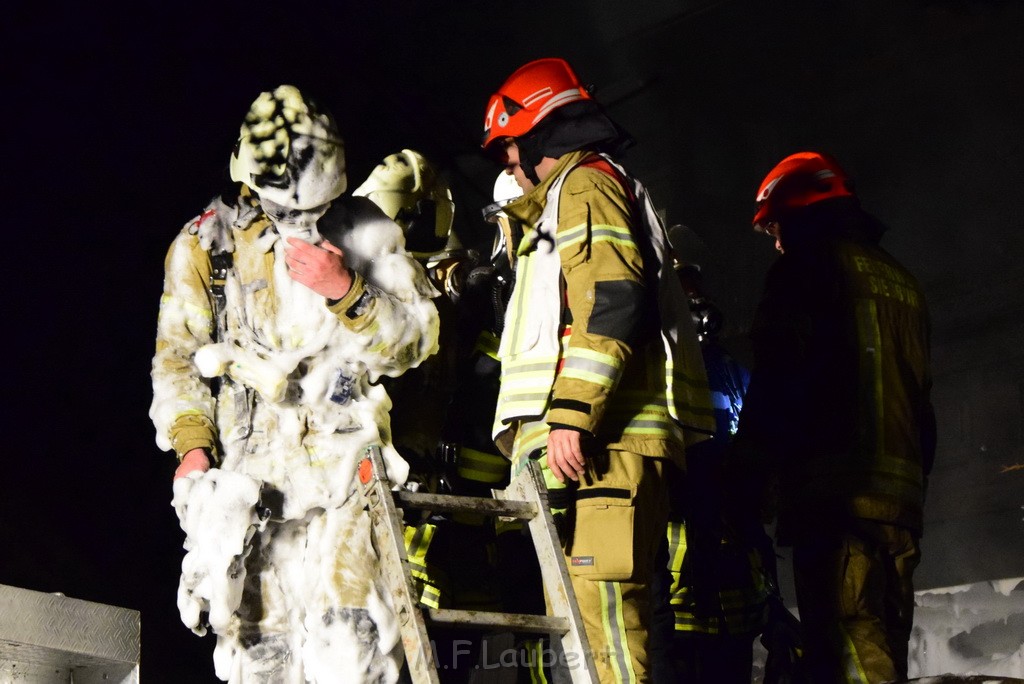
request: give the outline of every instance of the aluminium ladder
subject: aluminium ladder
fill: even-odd
[[[370,446],[359,466],[361,488],[371,518],[373,538],[392,594],[409,671],[414,684],[438,684],[439,680],[427,631],[427,624],[482,629],[501,628],[510,631],[544,633],[560,638],[571,681],[575,684],[597,684],[598,679],[583,623],[549,508],[546,488],[537,464],[531,461],[504,490],[492,490],[495,498],[424,494],[392,489],[379,448]],[[447,609],[425,609],[418,604],[405,548],[401,510],[402,506],[438,512],[471,512],[484,515],[509,517],[526,521],[537,553],[548,604],[553,615],[535,615]]]

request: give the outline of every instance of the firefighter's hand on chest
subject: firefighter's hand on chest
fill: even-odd
[[[351,287],[353,278],[351,272],[346,266],[343,252],[331,243],[325,240],[318,245],[313,245],[297,238],[287,238],[288,246],[285,251],[289,277],[328,299],[338,300],[345,296]]]
[[[584,458],[581,447],[581,434],[576,430],[560,428],[550,430],[547,442],[547,463],[553,475],[561,482],[565,482],[566,478],[577,481],[584,472]]]

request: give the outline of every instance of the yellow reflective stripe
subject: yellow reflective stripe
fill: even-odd
[[[677,610],[675,614],[674,631],[681,632],[701,633],[714,635],[723,633],[740,634],[753,632],[765,626],[763,610],[749,611],[735,619],[728,617],[724,625],[719,617],[697,617],[691,612]]]
[[[583,223],[573,227],[559,231],[556,235],[556,248],[560,251],[566,247],[585,241],[588,233],[588,223]]]
[[[622,360],[612,356],[591,350],[573,347],[569,347],[566,353],[565,362],[559,374],[564,377],[578,379],[609,388],[615,384],[620,376],[623,364]]]
[[[551,428],[543,421],[531,421],[521,425],[517,433],[513,446],[511,476],[515,477],[528,464],[530,454],[537,450],[546,448],[547,438]]]
[[[440,608],[440,600],[441,596],[439,590],[429,584],[423,584],[423,590],[419,598],[419,602],[428,607],[436,609]]]
[[[671,602],[674,614],[674,630],[682,632],[697,632],[711,634],[729,633],[738,634],[753,631],[764,626],[764,604],[752,605],[745,610],[725,615],[725,623],[719,616],[697,616],[691,609],[692,604],[688,596],[688,589],[683,595]]]
[[[430,524],[423,524],[416,527],[406,526],[403,533],[405,542],[407,556],[411,562],[414,560],[421,564],[424,560],[428,549],[437,526]]]
[[[500,414],[508,416],[507,407],[511,405],[528,404],[525,408],[533,408],[533,404],[546,403],[550,393],[557,360],[557,354],[541,360],[532,359],[528,362],[505,361],[502,365],[501,389],[499,394]]]
[[[895,497],[901,501],[908,501],[919,500],[922,494],[923,484],[921,469],[918,464],[910,460],[890,455],[875,455],[875,460],[869,465],[867,475],[869,479],[865,484],[865,490],[877,494],[883,494]]]
[[[631,417],[621,432],[625,435],[658,435],[663,436],[676,434],[677,428],[672,418],[665,413],[657,414],[646,413]]]
[[[509,472],[509,461],[502,456],[475,450],[464,446],[460,448],[457,463],[457,472],[460,477],[484,483],[496,483],[502,481]]]
[[[516,273],[517,286],[512,290],[515,297],[513,301],[509,302],[509,308],[516,314],[523,312],[528,304],[527,300],[528,292],[532,290],[532,282],[534,278],[532,271],[532,259],[521,255],[517,262]],[[511,317],[512,329],[504,331],[503,335],[510,335],[511,349],[522,349],[523,321],[525,316],[515,315]],[[518,249],[522,249],[530,242],[525,235]],[[533,232],[530,228],[526,230],[527,234]]]
[[[674,429],[672,424],[669,420],[661,421],[655,421],[633,420],[621,431],[625,435],[637,435],[666,436],[674,433]]]
[[[916,463],[908,459],[888,454],[882,453],[872,465],[871,470],[877,473],[883,474],[911,482],[920,487],[920,466]]]
[[[665,395],[668,404],[675,406],[679,414],[679,421],[688,425],[692,423],[697,426],[707,425],[709,429],[713,429],[714,409],[711,403],[710,387],[705,378],[689,374],[684,369],[675,367],[670,359],[667,363],[668,369],[666,377],[667,386]],[[678,406],[677,398],[684,398],[686,403],[682,406]]]
[[[436,608],[440,606],[441,593],[439,588],[435,586],[436,580],[425,558],[436,529],[436,525],[428,524],[422,524],[417,527],[405,526],[403,533],[410,573],[415,579],[419,580],[420,590],[419,601],[429,607]]]
[[[884,393],[883,374],[883,339],[879,328],[877,302],[871,299],[860,299],[855,302],[856,322],[858,335],[860,376],[866,379],[866,383],[862,388],[860,411],[861,416],[859,440],[862,454],[871,455],[874,459],[870,467],[871,477],[870,487],[874,491],[894,496],[902,500],[917,498],[923,486],[919,464],[887,453],[885,441]]]
[[[164,293],[161,297],[158,313],[158,322],[162,321],[165,315],[170,316],[172,311],[176,314],[180,312],[188,329],[193,330],[208,330],[212,324],[213,313],[210,308],[198,306],[187,300]]]
[[[589,239],[591,245],[601,242],[605,242],[628,248],[637,249],[636,243],[630,230],[624,227],[605,224],[588,225],[584,223],[572,228],[561,231],[556,235],[556,245],[559,252],[576,245],[587,240],[589,227]]]
[[[502,410],[519,408],[524,411],[533,407],[537,400],[541,398],[539,395],[522,395],[515,398],[510,397],[501,402]],[[545,397],[548,395],[542,395]]]
[[[520,396],[542,396],[546,397],[550,392],[550,387],[544,387],[541,383],[545,381],[550,382],[553,377],[553,372],[536,378],[528,377],[520,377],[516,378],[511,381],[503,382],[502,393],[511,391]]]
[[[510,359],[503,361],[502,374],[503,379],[507,376],[520,376],[526,374],[531,374],[536,375],[548,370],[554,364],[558,362],[558,354],[553,354],[545,357],[531,356],[528,361]]]
[[[643,412],[667,415],[668,410],[664,403],[664,394],[651,392],[647,393],[643,392],[632,392],[620,391],[616,393],[616,403],[620,410],[625,410],[632,414]]]
[[[669,562],[668,567],[672,573],[677,573],[681,572],[682,565],[686,550],[685,525],[681,522],[670,521],[667,526],[667,534],[669,554]]]
[[[666,439],[674,434],[669,428],[628,428],[622,432],[624,436],[638,436],[661,439]]]
[[[669,543],[669,569],[672,576],[670,591],[670,602],[674,615],[675,631],[714,634],[725,632],[735,634],[751,632],[764,626],[766,617],[768,591],[764,581],[759,555],[753,551],[748,554],[751,564],[751,577],[749,587],[720,589],[718,595],[725,622],[718,615],[698,616],[694,613],[690,587],[682,584],[681,570],[686,550],[685,524],[669,521],[667,535]]]
[[[632,666],[632,659],[628,645],[622,612],[622,603],[621,586],[619,582],[597,581],[601,598],[602,620],[613,673],[616,682],[620,684],[628,683],[632,684],[636,682],[636,676]]]
[[[525,226],[523,236],[516,250],[516,255],[521,256],[534,249],[538,240],[535,236],[537,233],[536,229],[530,226]]]
[[[679,384],[701,390],[711,391],[705,376],[688,371],[685,367],[676,366],[672,358],[666,359],[666,375]]]
[[[474,351],[480,352],[493,359],[497,360],[500,341],[499,337],[493,332],[484,330],[479,334],[474,345]]]
[[[692,616],[682,617],[677,614],[675,621],[675,631],[684,632],[693,632],[711,634],[720,634],[721,630],[717,620],[712,618],[705,621]]]
[[[866,379],[871,385],[862,387],[859,428],[859,435],[864,453],[885,453],[884,434],[882,359],[883,352],[881,335],[878,324],[877,304],[874,300],[860,299],[855,302],[855,314],[859,348],[860,377]]]
[[[841,656],[843,663],[844,677],[846,684],[869,684],[869,680],[866,672],[855,649],[852,639],[844,626],[839,625],[839,630],[842,642],[842,652]]]
[[[881,495],[890,496],[900,501],[907,501],[917,499],[921,496],[923,486],[919,483],[912,484],[899,482],[887,477],[872,477],[864,484],[865,488],[870,488],[871,494],[876,496]],[[853,497],[853,505],[871,500],[873,496],[869,495],[864,497]]]
[[[544,672],[544,653],[543,642],[539,639],[525,641],[522,647],[532,654],[529,662],[527,668],[530,674],[530,678],[531,684],[549,684]]]
[[[378,320],[374,319],[367,324],[360,332],[370,338],[375,338],[380,330],[380,324]],[[381,353],[388,349],[391,343],[389,339],[385,338],[367,350],[373,353]]]
[[[212,319],[212,310],[208,307],[199,306],[190,301],[180,297],[165,293],[161,296],[160,303],[160,308],[170,307],[173,303],[178,309],[200,316]]]
[[[567,486],[565,483],[559,481],[551,469],[545,465],[542,466],[541,473],[544,480],[546,489],[550,492],[553,491],[565,490]],[[553,513],[567,510],[564,508],[557,508],[552,506],[550,509]]]

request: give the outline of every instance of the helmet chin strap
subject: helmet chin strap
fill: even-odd
[[[540,163],[544,156],[541,143],[537,135],[527,134],[516,139],[516,143],[519,149],[519,165],[528,180],[536,187],[541,182],[536,172],[536,165]]]
[[[528,180],[535,186],[539,185],[541,182],[536,172],[535,166],[532,161],[523,156],[521,156],[519,165]]]

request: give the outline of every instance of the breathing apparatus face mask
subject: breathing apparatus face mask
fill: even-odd
[[[260,205],[283,239],[294,237],[315,245],[323,240],[317,228],[317,222],[326,212],[330,206],[330,202],[305,210],[290,208],[276,203],[266,198],[260,198]]]

